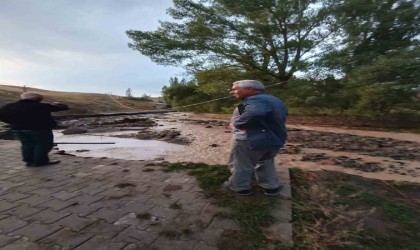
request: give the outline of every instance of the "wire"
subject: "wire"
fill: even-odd
[[[206,103],[208,103],[224,99],[232,98],[232,96],[225,96],[227,97],[218,98],[203,102],[187,105],[176,107],[174,107],[178,109],[192,106],[200,105]],[[274,86],[286,83],[288,81],[282,81],[284,82],[279,82],[265,87],[265,88],[269,88]]]

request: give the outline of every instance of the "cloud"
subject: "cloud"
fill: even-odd
[[[5,71],[6,68],[9,71],[17,72],[19,70],[23,68],[23,63],[20,61],[16,59],[5,59],[0,58],[0,72]]]
[[[125,34],[126,30],[132,29],[141,30],[155,30],[158,26],[158,20],[167,20],[166,9],[171,6],[171,0],[103,0],[99,1],[65,0],[44,1],[34,0],[13,0],[3,2],[0,11],[0,29],[3,35],[0,41],[0,81],[36,83],[50,89],[89,92],[102,92],[106,89],[116,90],[122,88],[119,93],[123,94],[128,87],[141,89],[147,94],[159,94],[163,85],[167,84],[170,77],[181,74],[182,70],[178,68],[159,66],[153,63],[146,57],[128,48],[129,39]]]

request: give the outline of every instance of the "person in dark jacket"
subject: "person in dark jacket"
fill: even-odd
[[[243,80],[234,82],[230,93],[242,102],[234,112],[231,121],[231,126],[234,130],[234,141],[229,164],[231,171],[231,176],[224,186],[241,195],[251,195],[251,180],[254,172],[259,185],[265,190],[265,195],[279,195],[282,187],[276,174],[274,158],[284,145],[287,138],[287,132],[285,124],[287,115],[287,108],[281,100],[274,96],[264,93],[265,87],[261,82],[254,80]]]
[[[21,143],[21,149],[24,163],[25,161],[27,166],[39,166],[50,165],[59,163],[59,161],[50,161],[48,155],[53,147],[53,135],[52,130],[57,124],[51,115],[51,112],[62,111],[68,110],[68,106],[57,102],[51,103],[42,103],[43,97],[42,95],[34,92],[25,92],[21,94],[21,100],[16,102],[7,104],[0,108],[0,120],[11,125],[13,133],[17,136]]]

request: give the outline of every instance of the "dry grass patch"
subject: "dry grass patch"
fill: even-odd
[[[420,219],[420,207],[419,203],[420,193],[420,185],[411,183],[402,183],[398,185],[394,183],[368,179],[337,172],[326,171],[312,172],[307,172],[297,169],[292,169],[293,210],[293,224],[295,249],[420,249],[420,227],[418,223]]]
[[[60,112],[60,115],[79,114],[95,114],[100,113],[123,112],[131,112],[147,110],[154,110],[158,100],[150,101],[130,100],[125,97],[116,96],[112,96],[116,101],[112,100],[107,94],[89,93],[65,92],[44,90],[32,88],[27,88],[27,90],[37,92],[43,95],[45,102],[52,102],[57,101],[69,105],[70,109],[69,111]],[[22,92],[22,87],[16,86],[0,85],[0,103],[7,103],[19,100],[19,97]],[[128,107],[122,106],[116,102],[118,102]]]

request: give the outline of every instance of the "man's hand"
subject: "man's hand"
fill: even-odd
[[[59,102],[51,102],[53,103],[49,103],[50,107],[50,111],[52,112],[63,111],[70,109],[69,108],[67,105]]]

